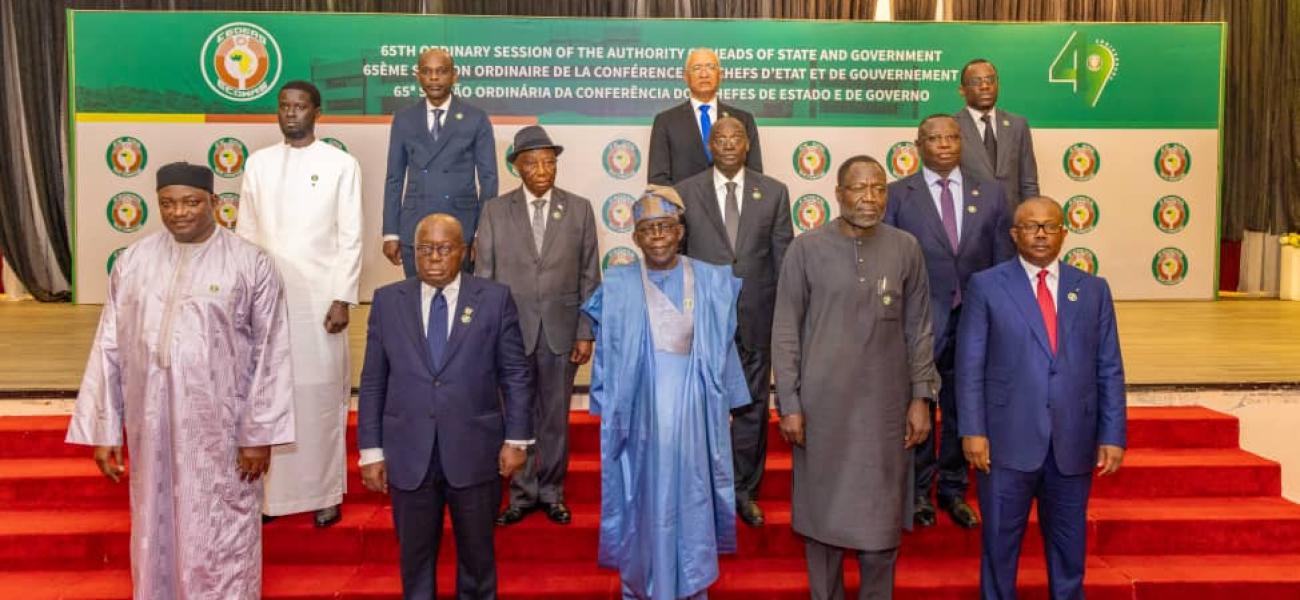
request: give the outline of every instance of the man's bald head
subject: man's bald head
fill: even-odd
[[[448,52],[440,48],[430,48],[421,53],[417,66],[417,79],[429,102],[437,106],[447,101],[457,80],[457,76],[453,58]]]
[[[1052,198],[1045,196],[1035,196],[1023,200],[1016,210],[1013,217],[1013,222],[1019,222],[1023,214],[1036,213],[1042,211],[1046,214],[1058,219],[1058,221],[1063,223],[1064,215],[1063,210],[1060,205]]]
[[[456,218],[444,213],[436,213],[424,217],[417,225],[414,236],[414,251],[417,275],[425,283],[431,286],[441,288],[452,282],[459,274],[465,250],[462,226]]]
[[[734,117],[721,117],[712,126],[708,143],[717,170],[730,179],[745,166],[750,144],[744,124]]]
[[[454,68],[454,59],[448,51],[442,48],[435,48],[437,47],[425,49],[420,55],[418,61],[421,64],[434,57],[439,57]]]

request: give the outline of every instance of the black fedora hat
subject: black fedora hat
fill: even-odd
[[[541,126],[531,125],[521,129],[516,133],[511,151],[506,156],[506,161],[512,163],[519,154],[531,150],[549,148],[554,150],[557,156],[562,153],[563,147],[553,143],[546,131]]]

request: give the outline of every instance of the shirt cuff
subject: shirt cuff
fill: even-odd
[[[383,241],[400,241],[400,236],[392,234],[387,234],[383,236]]]
[[[360,450],[360,456],[358,462],[358,467],[385,461],[383,448],[365,448]]]
[[[535,443],[535,439],[525,440],[513,440],[507,439],[504,443],[509,445],[524,446],[531,446]]]
[[[937,400],[938,396],[938,386],[931,382],[915,382],[912,386],[912,394],[911,399],[922,398],[933,400]]]

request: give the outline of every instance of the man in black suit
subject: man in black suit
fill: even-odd
[[[743,521],[752,526],[762,525],[765,517],[755,500],[765,463],[771,366],[770,343],[777,279],[786,250],[793,237],[789,196],[786,185],[744,166],[746,156],[753,156],[746,126],[736,117],[722,117],[711,129],[709,146],[715,165],[675,186],[685,205],[684,220],[686,228],[683,254],[712,264],[729,265],[743,282],[738,301],[737,346],[753,403],[732,411],[731,427],[737,511]]]
[[[968,483],[967,469],[958,435],[954,372],[955,341],[964,289],[971,275],[1011,258],[1015,251],[1010,237],[1011,217],[1002,186],[995,180],[985,180],[958,166],[963,151],[962,134],[955,118],[940,113],[922,120],[915,143],[922,157],[922,170],[889,185],[885,222],[914,235],[923,251],[929,283],[930,307],[934,337],[934,361],[942,381],[938,402],[942,417],[940,434],[931,436],[916,448],[916,495],[913,519],[921,527],[935,524],[935,510],[929,499],[937,472],[937,494],[939,506],[961,527],[972,528],[980,523],[977,515],[964,499]]]
[[[657,185],[674,185],[707,169],[714,162],[709,147],[710,132],[713,125],[722,118],[733,117],[742,123],[749,142],[749,148],[743,165],[756,172],[762,172],[761,152],[757,128],[753,116],[748,112],[720,102],[717,96],[724,76],[717,56],[712,50],[701,48],[690,51],[686,62],[684,78],[690,91],[690,100],[657,114],[652,125],[648,165],[648,182]]]

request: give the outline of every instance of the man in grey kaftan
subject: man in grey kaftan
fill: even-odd
[[[130,480],[132,520],[131,555],[135,599],[144,600],[255,600],[261,596],[261,478],[269,464],[270,446],[293,442],[292,379],[286,311],[280,278],[270,257],[214,222],[211,172],[202,166],[175,163],[158,170],[159,207],[166,230],[129,246],[115,262],[104,307],[67,436],[68,443],[96,446],[95,459],[106,476],[116,482],[125,474]],[[122,460],[123,429],[132,460],[129,475]]]
[[[908,449],[926,438],[929,431],[927,399],[933,397],[939,379],[933,365],[927,279],[922,253],[913,236],[879,222],[885,209],[884,171],[874,159],[854,156],[840,168],[837,190],[841,217],[795,239],[786,255],[778,286],[773,336],[773,355],[783,438],[793,443],[792,529],[805,537],[812,598],[843,598],[842,549],[856,551],[863,580],[858,598],[889,598],[893,587],[893,566],[904,524],[910,525],[912,454]]]

